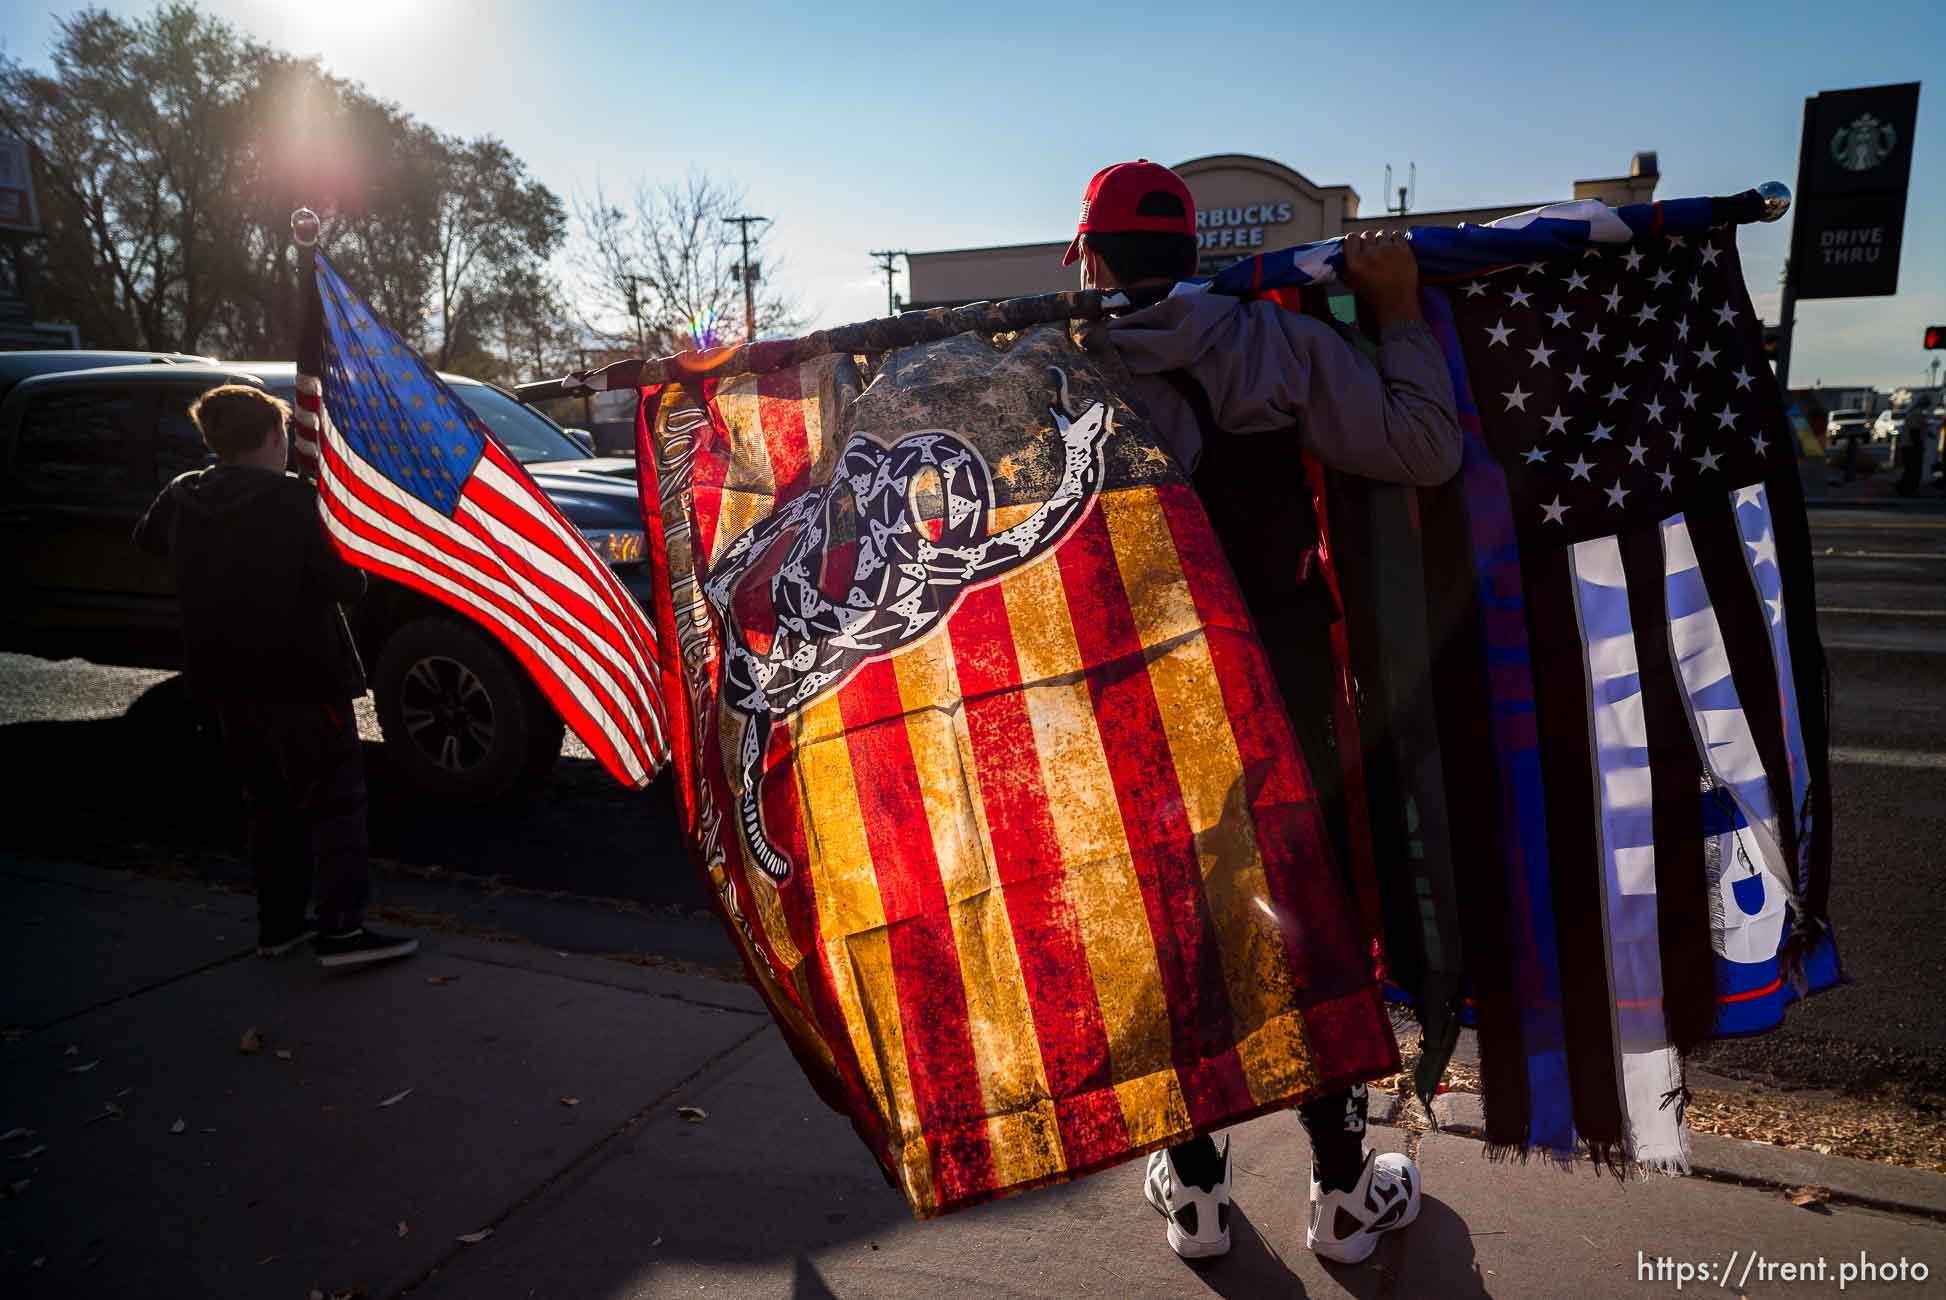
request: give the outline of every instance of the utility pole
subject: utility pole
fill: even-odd
[[[888,298],[888,316],[897,316],[901,309],[901,303],[894,290],[894,262],[896,258],[908,256],[907,250],[883,250],[870,252],[870,256],[877,260],[878,269],[885,273]]]
[[[626,278],[629,313],[634,320],[637,333],[638,356],[646,357],[647,353],[638,283],[638,277],[630,273]]]
[[[722,218],[726,224],[737,224],[740,228],[742,259],[738,267],[738,273],[743,282],[746,320],[746,342],[754,341],[754,286],[758,276],[758,268],[750,262],[750,224],[758,222],[770,222],[766,216],[740,215]]]

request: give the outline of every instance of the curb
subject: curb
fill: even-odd
[[[1807,498],[1804,503],[1808,511],[1831,509],[1854,509],[1895,513],[1904,512],[1927,514],[1946,513],[1946,499],[1902,498],[1839,499],[1829,498]]]
[[[1833,1202],[1946,1222],[1946,1177],[1919,1170],[1702,1133],[1691,1133],[1691,1176],[1778,1192],[1812,1185],[1829,1189]],[[1432,1111],[1440,1133],[1481,1140],[1485,1137],[1483,1101],[1476,1093],[1446,1093],[1434,1098]],[[1374,1115],[1378,1105],[1374,1091]]]

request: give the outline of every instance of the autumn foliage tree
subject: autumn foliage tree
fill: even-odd
[[[567,215],[561,202],[498,139],[461,140],[442,134],[308,60],[287,56],[180,1],[135,19],[89,9],[62,20],[46,69],[0,56],[0,128],[31,143],[45,238],[30,243],[30,269],[40,316],[74,323],[89,346],[201,352],[231,357],[289,357],[294,349],[297,308],[289,213],[307,205],[324,216],[329,253],[394,328],[442,366],[501,376],[515,365],[508,339],[551,340],[536,363],[558,364],[564,306],[548,265],[566,237]]]

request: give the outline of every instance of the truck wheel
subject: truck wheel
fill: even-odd
[[[454,618],[423,617],[399,628],[385,642],[372,675],[375,705],[389,760],[409,786],[425,795],[454,802],[481,804],[502,800],[529,782],[536,750],[551,732],[556,751],[560,744],[560,723],[515,662],[482,632]]]

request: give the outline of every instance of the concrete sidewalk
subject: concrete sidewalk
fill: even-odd
[[[1847,1288],[1846,1294],[1938,1295],[1946,1286],[1946,1179],[1717,1140],[1705,1165],[1759,1181],[1822,1183],[1869,1203],[1798,1209],[1775,1189],[1699,1178],[1623,1184],[1590,1173],[1489,1165],[1468,1137],[1375,1127],[1375,1146],[1416,1151],[1428,1191],[1420,1219],[1360,1268],[1327,1267],[1302,1248],[1307,1150],[1294,1116],[1270,1116],[1236,1130],[1235,1248],[1227,1259],[1193,1269],[1174,1259],[1141,1196],[1139,1164],[927,1224],[914,1224],[844,1121],[817,1102],[753,994],[739,985],[523,944],[426,934],[419,958],[359,974],[327,976],[303,958],[256,961],[249,898],[122,873],[0,856],[0,1132],[24,1128],[0,1143],[0,1291],[11,1296],[306,1297],[311,1291],[427,1298],[725,1296],[797,1297],[1080,1296],[1648,1296],[1677,1293],[1676,1262],[1692,1267],[1682,1290],[1753,1296],[1835,1295],[1842,1264],[1904,1264],[1905,1281]],[[1786,1279],[1777,1266],[1823,1259],[1825,1281]],[[253,1028],[263,1049],[238,1050]]]

